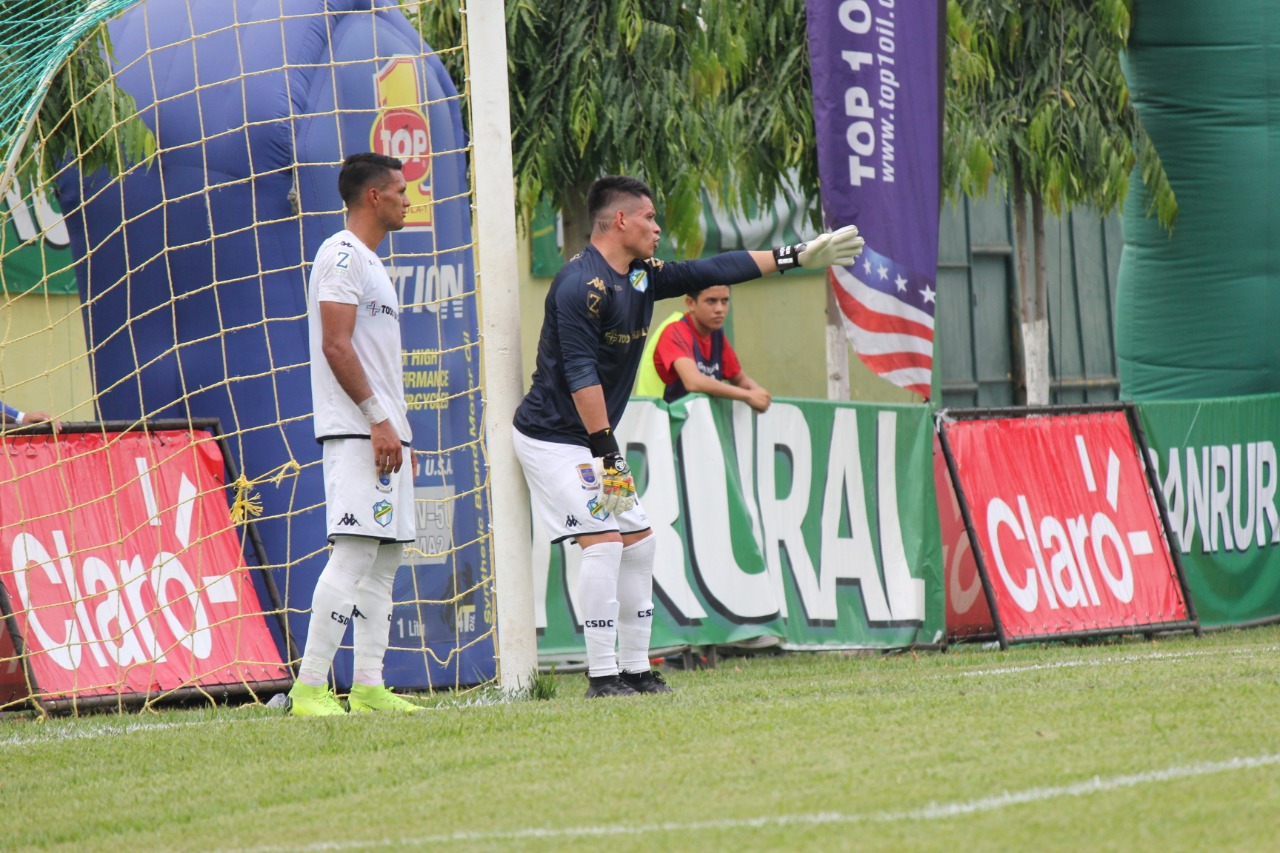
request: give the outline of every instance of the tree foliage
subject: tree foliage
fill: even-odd
[[[645,178],[656,189],[666,225],[687,253],[700,248],[698,191],[705,186],[737,210],[770,201],[796,175],[801,189],[816,197],[818,182],[804,1],[741,3],[728,0],[544,0],[511,0],[506,6],[513,151],[518,202],[525,217],[544,195],[569,216],[581,205],[585,186],[600,173],[629,172]],[[1131,103],[1118,58],[1129,33],[1132,0],[947,0],[948,72],[945,112],[944,181],[949,194],[985,195],[993,180],[1012,193],[1015,168],[1055,213],[1083,203],[1106,214],[1123,203],[1135,161],[1160,221],[1171,228],[1178,209],[1162,165]],[[459,2],[406,3],[406,11],[431,45],[446,49],[442,56],[457,81],[465,80],[464,53],[446,48],[463,42]],[[483,46],[471,46],[470,62],[484,61]]]
[[[157,147],[151,130],[138,118],[135,100],[116,84],[110,64],[111,44],[106,24],[99,24],[78,44],[51,78],[16,166],[14,180],[20,186],[41,186],[71,161],[85,174],[104,169],[115,176],[134,164],[149,159]],[[50,44],[40,38],[6,39],[5,62],[18,67],[40,67],[49,54]],[[24,21],[75,18],[80,5],[61,0],[39,0],[38,7],[24,6]]]
[[[803,0],[748,4],[718,0],[512,0],[506,6],[513,154],[518,203],[526,218],[544,196],[566,214],[566,222],[580,220],[586,185],[605,173],[630,173],[645,179],[656,191],[664,222],[685,255],[701,250],[701,190],[710,189],[732,208],[773,201],[793,171],[816,194],[816,163]],[[438,48],[461,43],[461,17],[456,2],[406,3],[406,11],[429,43]],[[461,51],[443,54],[456,81],[465,80]],[[484,61],[483,45],[471,45],[469,62]]]
[[[738,206],[743,208],[772,202],[786,181],[795,179],[801,191],[817,201],[819,181],[810,66],[804,0],[777,0],[767,3],[720,2],[721,12],[741,32],[747,58],[741,77],[732,83],[724,116],[726,138],[732,147]],[[812,224],[817,229],[822,225],[819,204],[811,206]]]
[[[985,196],[995,177],[1013,202],[1019,305],[1018,357],[1024,401],[1034,405],[1050,403],[1048,297],[1044,217],[1045,203],[1057,215],[1083,203],[1106,215],[1124,204],[1135,163],[1148,192],[1148,215],[1155,213],[1164,227],[1171,231],[1177,214],[1176,199],[1159,158],[1131,102],[1119,59],[1130,33],[1132,0],[947,0],[948,76],[945,109],[943,180],[948,195]]]
[[[985,195],[993,177],[1012,193],[1015,175],[1020,175],[1029,193],[1040,196],[1056,214],[1082,203],[1106,214],[1123,205],[1135,163],[1149,192],[1149,210],[1170,230],[1178,214],[1176,200],[1159,158],[1131,102],[1119,59],[1131,29],[1132,0],[947,0],[948,74],[945,114],[944,185],[951,194]]]

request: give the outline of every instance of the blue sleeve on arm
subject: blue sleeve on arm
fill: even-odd
[[[602,294],[584,285],[578,276],[562,280],[557,290],[555,301],[560,336],[561,362],[566,382],[572,393],[586,387],[601,384],[597,373],[600,326],[599,310]]]
[[[724,253],[707,258],[681,262],[650,262],[656,298],[663,299],[686,294],[710,286],[735,284],[762,277],[761,270],[746,250],[738,250]]]

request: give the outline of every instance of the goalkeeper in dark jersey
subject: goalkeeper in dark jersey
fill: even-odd
[[[532,386],[515,414],[515,447],[529,483],[534,510],[556,542],[574,538],[583,550],[578,596],[588,659],[589,697],[672,692],[659,675],[651,671],[648,654],[653,611],[652,578],[655,547],[647,517],[638,501],[630,472],[614,434],[633,387],[656,300],[693,293],[713,285],[729,285],[798,267],[815,268],[852,264],[864,244],[855,227],[847,226],[810,242],[766,251],[735,251],[704,259],[669,264],[654,258],[660,233],[651,189],[637,178],[607,175],[590,186],[587,202],[592,229],[589,245],[558,272],[547,296]]]

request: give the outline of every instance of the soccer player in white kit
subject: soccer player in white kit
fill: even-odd
[[[422,708],[396,695],[383,685],[382,666],[389,642],[393,580],[402,560],[404,543],[415,540],[413,470],[409,447],[411,436],[403,390],[398,296],[375,250],[389,232],[403,229],[408,202],[401,161],[381,154],[361,152],[345,159],[338,178],[338,188],[347,210],[346,228],[326,240],[317,252],[308,287],[311,375],[316,439],[322,443],[328,537],[333,549],[313,592],[312,612],[298,679],[289,694],[291,715],[322,716],[347,713],[328,685],[328,674],[347,625],[354,621],[354,674],[348,705],[351,711],[418,711]]]

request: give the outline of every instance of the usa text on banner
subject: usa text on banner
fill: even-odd
[[[23,640],[35,700],[43,704],[97,697],[141,698],[186,687],[233,687],[283,681],[291,677],[271,636],[228,511],[222,451],[208,432],[167,430],[147,433],[82,433],[3,437],[0,448],[0,576]]]
[[[1056,636],[1129,632],[1139,627],[1192,625],[1194,617],[1175,557],[1170,552],[1164,523],[1124,410],[1082,413],[955,420],[983,415],[979,411],[939,413],[940,435],[972,542],[977,565],[994,606],[994,624],[1001,642]]]
[[[856,224],[868,243],[858,264],[849,268],[832,268],[832,285],[849,340],[861,359],[877,374],[928,399],[931,394],[939,211],[940,121],[942,50],[941,3],[927,0],[905,4],[874,3],[870,0],[808,0],[806,5],[814,98],[814,110],[824,217],[829,227]]]

